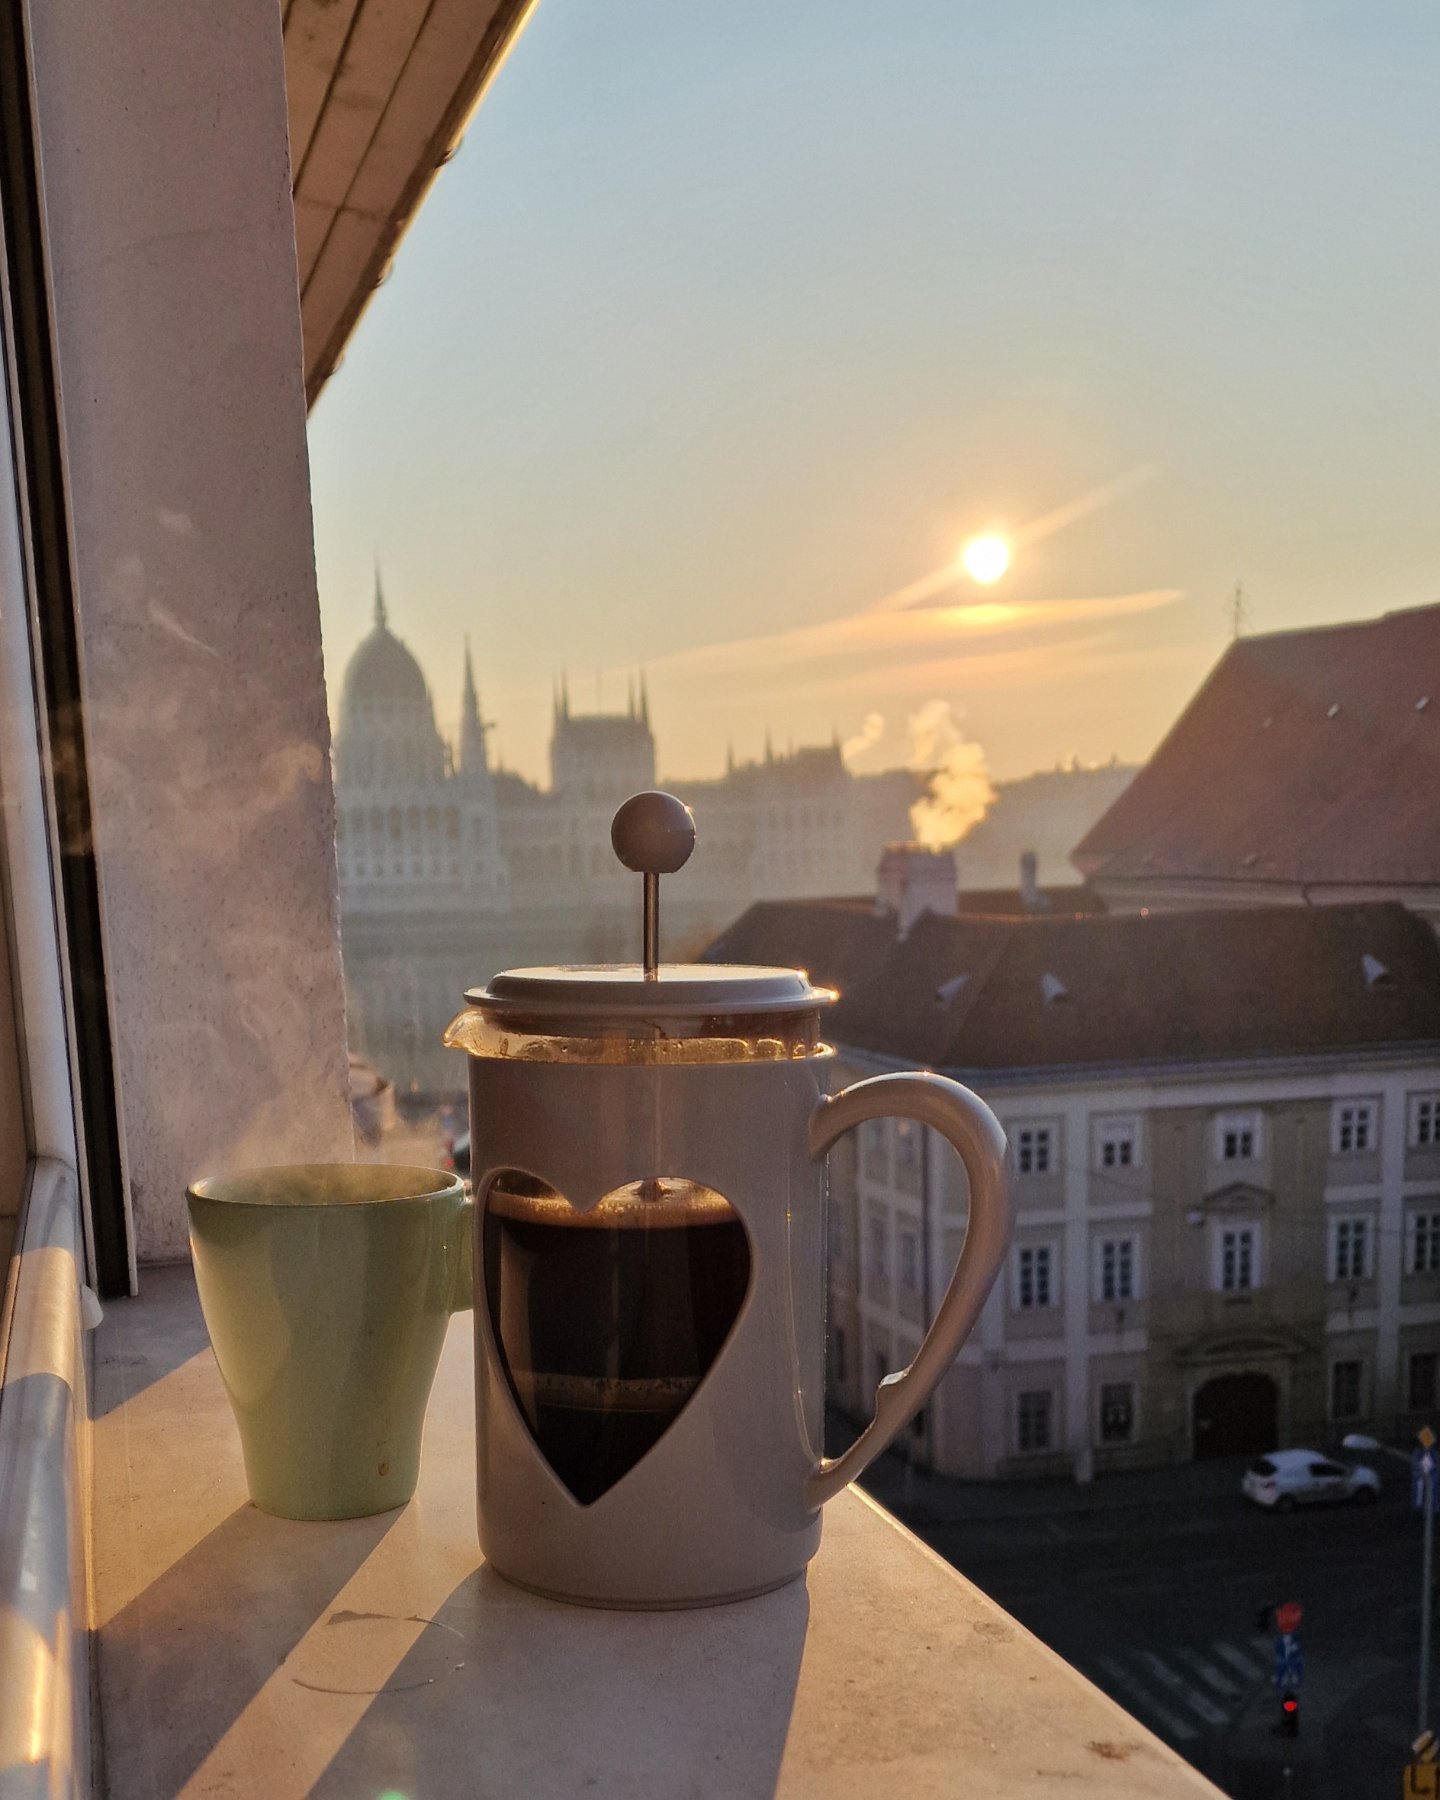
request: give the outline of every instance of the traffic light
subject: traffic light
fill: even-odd
[[[1282,1720],[1282,1730],[1284,1735],[1290,1737],[1298,1737],[1299,1711],[1298,1695],[1293,1692],[1285,1692],[1281,1698]]]

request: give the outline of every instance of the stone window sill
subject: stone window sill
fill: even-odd
[[[1002,1800],[1056,1784],[1073,1795],[1174,1797],[1217,1790],[856,1490],[828,1508],[823,1546],[806,1582],[740,1605],[682,1614],[598,1613],[523,1595],[482,1567],[475,1539],[469,1319],[454,1322],[430,1407],[420,1493],[399,1513],[327,1526],[268,1519],[247,1504],[236,1439],[186,1268],[147,1270],[140,1299],[113,1304],[96,1337],[94,1384],[94,1587],[105,1792],[116,1800],[159,1794],[376,1795],[656,1796],[973,1795]]]

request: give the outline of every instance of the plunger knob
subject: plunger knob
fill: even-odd
[[[642,963],[646,979],[658,978],[659,952],[658,935],[659,875],[677,872],[689,858],[695,845],[695,825],[690,809],[678,798],[662,791],[645,791],[631,797],[615,812],[611,829],[612,846],[622,865],[643,875]]]
[[[674,795],[661,791],[644,791],[633,796],[623,803],[612,820],[611,839],[615,855],[626,868],[642,874],[671,874],[682,868],[692,853],[696,837],[694,820],[690,808]]]

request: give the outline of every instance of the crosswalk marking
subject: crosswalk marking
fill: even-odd
[[[1113,1658],[1101,1655],[1097,1661],[1121,1692],[1126,1694],[1141,1711],[1146,1712],[1161,1723],[1171,1737],[1180,1741],[1191,1741],[1198,1737],[1198,1731],[1157,1698]]]
[[[1257,1671],[1254,1660],[1223,1640],[1216,1640],[1213,1644],[1214,1653],[1220,1657],[1233,1669],[1253,1684],[1257,1677]]]
[[[1181,1646],[1176,1648],[1176,1655],[1181,1659],[1215,1692],[1232,1701],[1243,1697],[1243,1691],[1232,1678],[1224,1674],[1201,1653],[1187,1646]]]
[[[1234,1722],[1270,1669],[1269,1639],[1248,1637],[1237,1640],[1216,1639],[1210,1645],[1172,1645],[1165,1653],[1129,1646],[1094,1659],[1112,1691],[1178,1747],[1198,1739],[1202,1725],[1216,1730]]]
[[[1228,1715],[1203,1693],[1175,1672],[1154,1652],[1142,1651],[1139,1658],[1153,1676],[1210,1726],[1224,1725]]]

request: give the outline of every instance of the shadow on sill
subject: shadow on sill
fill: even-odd
[[[102,1419],[200,1353],[209,1354],[209,1339],[194,1296],[193,1282],[187,1264],[144,1265],[139,1272],[140,1295],[105,1302],[105,1316],[114,1326],[124,1322],[130,1329],[101,1332],[96,1339],[90,1406],[91,1419]],[[183,1269],[185,1280],[173,1279]]]
[[[671,1800],[680,1793],[757,1794],[774,1792],[789,1731],[809,1618],[809,1597],[803,1580],[756,1599],[683,1614],[683,1629],[671,1613],[598,1612],[531,1597],[483,1566],[457,1586],[369,1705],[311,1792],[320,1800],[351,1800],[356,1794],[594,1794],[597,1800]],[[373,1616],[338,1615],[329,1624],[338,1631],[362,1629]]]

